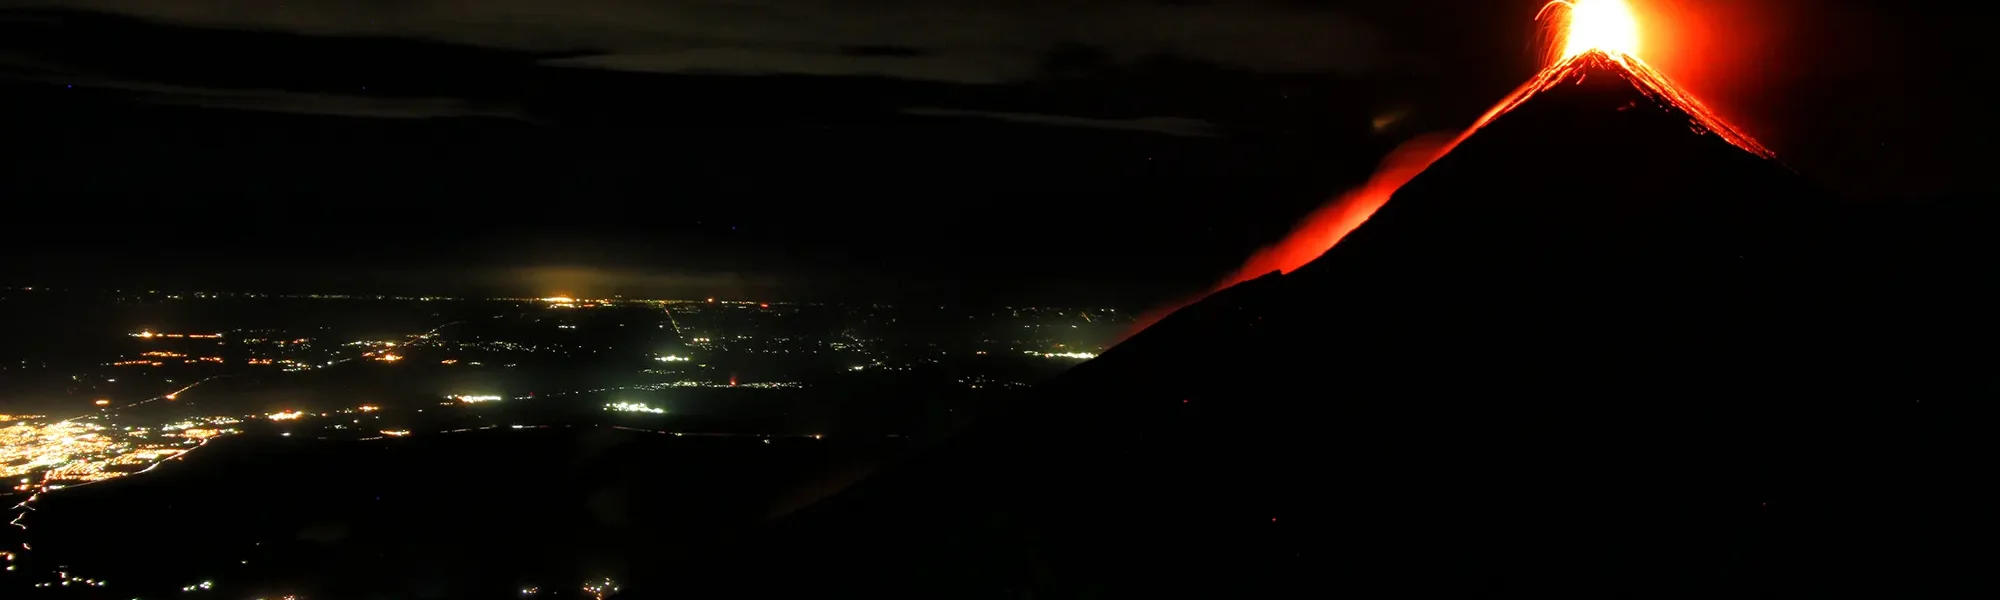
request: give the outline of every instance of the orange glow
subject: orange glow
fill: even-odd
[[[1237,271],[1219,283],[1218,290],[1274,271],[1288,273],[1319,257],[1365,221],[1402,186],[1455,146],[1460,137],[1432,134],[1418,137],[1398,146],[1380,163],[1375,173],[1363,184],[1339,196],[1308,215],[1284,240],[1256,251]]]
[[[1549,65],[1456,136],[1426,135],[1405,142],[1390,153],[1366,182],[1334,198],[1307,216],[1283,240],[1260,249],[1208,291],[1194,297],[1160,306],[1141,314],[1124,338],[1128,338],[1180,309],[1219,291],[1272,272],[1288,273],[1318,258],[1370,217],[1404,185],[1481,128],[1535,95],[1566,82],[1579,81],[1584,68],[1596,65],[1616,71],[1648,95],[1687,112],[1696,131],[1713,134],[1750,153],[1770,159],[1774,154],[1744,133],[1730,125],[1694,97],[1633,54],[1639,49],[1639,22],[1626,0],[1555,0],[1544,7],[1537,19],[1559,17]]]
[[[1555,0],[1544,6],[1537,19],[1557,15],[1563,20],[1557,26],[1563,39],[1555,62],[1567,60],[1593,50],[1600,50],[1612,55],[1637,55],[1640,48],[1639,24],[1632,9],[1625,0]]]
[[[1319,257],[1365,221],[1394,195],[1398,189],[1448,152],[1473,131],[1476,127],[1456,136],[1445,134],[1423,135],[1403,143],[1389,153],[1366,182],[1336,197],[1309,214],[1282,241],[1260,248],[1240,266],[1205,293],[1183,301],[1168,304],[1142,313],[1128,333],[1127,337],[1150,326],[1168,315],[1213,293],[1273,272],[1289,273]],[[1492,112],[1481,123],[1491,118]]]
[[[1713,134],[1745,151],[1764,158],[1773,158],[1775,154],[1745,133],[1726,122],[1705,105],[1663,74],[1635,56],[1597,51],[1590,51],[1548,67],[1492,110],[1473,127],[1474,131],[1540,92],[1549,90],[1564,83],[1580,81],[1585,68],[1594,66],[1614,71],[1660,103],[1677,107],[1690,117],[1690,126],[1699,133]]]
[[[94,402],[95,405],[100,406],[107,406],[111,404],[111,401],[107,399],[99,399]]]

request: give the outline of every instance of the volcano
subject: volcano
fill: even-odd
[[[1273,597],[1315,592],[1397,597],[1812,596],[1897,585],[1908,566],[1939,558],[1910,535],[1932,525],[1857,518],[1915,506],[1844,487],[1895,480],[1899,493],[1928,489],[1943,440],[1973,439],[1952,424],[1921,420],[1901,398],[1914,371],[1874,346],[1891,318],[1856,297],[1850,237],[1830,200],[1635,57],[1593,50],[1563,59],[1517,91],[1323,256],[1299,268],[1247,280],[1183,308],[1050,384],[1040,400],[985,419],[934,450],[789,517],[749,552],[690,569],[691,580],[755,595],[844,592],[903,597]]]
[[[1748,339],[1797,316],[1760,314],[1756,311],[1794,312],[1805,306],[1780,296],[1816,272],[1836,206],[1771,157],[1765,148],[1720,120],[1637,59],[1592,50],[1548,69],[1495,108],[1430,167],[1400,188],[1383,207],[1320,258],[1267,283],[1249,326],[1285,329],[1266,348],[1328,344],[1356,350],[1350,364],[1412,365],[1461,359],[1454,370],[1483,378],[1534,379],[1540,390],[1588,386],[1593,378],[1624,379],[1652,366],[1678,365],[1677,352],[1699,352],[1710,371],[1738,367],[1722,353],[1749,351]],[[1080,372],[1117,369],[1125,354],[1195,355],[1191,340],[1222,326],[1201,316],[1215,309],[1198,307],[1160,323]],[[1654,385],[1694,381],[1681,374]],[[1603,338],[1649,341],[1627,345]]]

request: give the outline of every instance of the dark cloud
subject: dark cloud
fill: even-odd
[[[1111,119],[1025,113],[918,107],[903,110],[904,114],[931,117],[988,119],[1022,124],[1149,133],[1182,137],[1213,137],[1217,135],[1217,128],[1214,124],[1199,120],[1169,117],[1146,117],[1126,119]]]
[[[600,48],[605,56],[574,61],[573,65],[647,70],[879,75],[978,83],[1016,81],[1031,77],[1045,52],[1063,42],[1085,42],[1125,59],[1169,52],[1243,69],[1278,72],[1362,72],[1382,65],[1384,36],[1349,16],[1285,2],[1248,2],[1224,4],[1164,4],[1148,0],[1070,1],[872,0],[695,0],[669,3],[634,0],[410,0],[394,2],[356,2],[352,0],[211,0],[189,3],[136,0],[22,0],[18,6],[92,10],[197,26],[285,31],[312,35],[408,38],[495,48],[542,51]],[[905,68],[883,60],[912,56],[846,52],[855,47],[898,48],[922,54],[922,64]]]
[[[887,56],[863,56],[749,47],[717,47],[653,54],[631,53],[603,54],[542,61],[544,66],[671,74],[775,75],[850,76],[937,81],[967,84],[1003,84],[1012,80],[993,73],[968,68],[960,59],[937,55],[913,57]]]
[[[649,75],[862,77],[919,84],[994,86],[1055,79],[1091,78],[1145,66],[1165,57],[1246,73],[1355,75],[1387,67],[1384,36],[1350,16],[1276,1],[1221,4],[1162,3],[1145,0],[1056,1],[904,0],[695,0],[665,3],[634,0],[400,0],[395,2],[339,0],[214,0],[195,3],[163,3],[140,0],[17,0],[0,14],[0,77],[119,93],[141,103],[368,118],[523,117],[563,105],[572,96],[589,97],[597,114],[611,98],[639,98],[663,84],[623,82],[617,94],[570,92],[627,74]],[[1089,118],[1056,115],[1072,107],[978,106],[1000,112],[955,115],[1069,127],[1208,136],[1214,127],[1189,119],[1176,98],[1160,98],[1167,104],[1120,108],[1097,102]],[[863,110],[890,113],[900,105],[932,106],[935,100],[902,96]],[[671,93],[680,114],[695,114],[684,93]],[[818,106],[843,101],[816,95]]]
[[[278,113],[369,118],[411,119],[476,117],[483,118],[526,119],[520,111],[477,106],[461,98],[445,97],[402,97],[307,93],[265,89],[204,88],[166,84],[67,78],[75,84],[101,90],[113,90],[131,93],[133,99],[150,103]]]
[[[843,55],[869,57],[894,57],[911,58],[925,56],[929,53],[922,49],[903,46],[877,45],[856,45],[844,47],[840,51]]]

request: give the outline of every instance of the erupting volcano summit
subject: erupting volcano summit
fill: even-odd
[[[1540,18],[1563,18],[1560,28],[1566,35],[1551,64],[1521,89],[1500,104],[1475,126],[1475,130],[1499,114],[1505,113],[1537,93],[1547,91],[1560,85],[1580,83],[1591,72],[1616,74],[1654,101],[1687,113],[1696,131],[1717,134],[1747,152],[1770,158],[1773,154],[1748,136],[1728,124],[1666,77],[1636,56],[1639,40],[1637,20],[1623,0],[1557,0],[1544,6]]]
[[[1639,46],[1638,23],[1624,0],[1557,0],[1546,5],[1536,19],[1549,22],[1558,39],[1552,44],[1548,66],[1485,113],[1460,135],[1442,144],[1427,138],[1415,140],[1394,152],[1366,184],[1337,197],[1305,218],[1286,238],[1257,252],[1215,286],[1217,292],[1271,272],[1290,273],[1325,254],[1368,220],[1391,199],[1409,196],[1400,192],[1415,177],[1481,182],[1474,187],[1516,177],[1512,170],[1554,178],[1553,169],[1584,179],[1612,177],[1638,182],[1648,175],[1680,179],[1680,172],[1704,169],[1684,161],[1742,163],[1740,159],[1710,149],[1701,160],[1669,149],[1688,144],[1704,145],[1684,134],[1719,140],[1747,155],[1773,163],[1765,171],[1775,170],[1774,153],[1730,124],[1634,54]],[[1475,161],[1447,160],[1488,171],[1482,174],[1431,175],[1437,162],[1455,154],[1470,140],[1481,146],[1509,145],[1517,154],[1498,153]],[[1514,205],[1505,192],[1534,194],[1552,202],[1565,184],[1552,181],[1519,183],[1483,193],[1469,189],[1462,193]],[[1142,331],[1189,302],[1160,307],[1143,315],[1133,331]],[[1624,158],[1624,164],[1607,166],[1603,172],[1579,172],[1578,165],[1603,158]],[[1636,185],[1641,193],[1658,194],[1666,187]],[[1483,133],[1502,120],[1508,133]],[[1575,153],[1613,152],[1611,157]]]
[[[1579,0],[1547,10],[1572,32],[1551,65],[1483,117],[1419,172],[1384,178],[1384,191],[1345,195],[1326,221],[1300,227],[1308,252],[1265,252],[1298,259],[1237,278],[1043,387],[1047,396],[988,419],[910,465],[884,473],[792,520],[781,539],[789,581],[842,580],[879,596],[938,597],[968,581],[982,594],[1142,597],[1288,597],[1333,586],[1363,597],[1607,597],[1659,592],[1648,585],[1694,572],[1720,572],[1707,586],[1668,595],[1721,596],[1746,589],[1750,568],[1718,567],[1706,545],[1733,533],[1764,492],[1750,461],[1807,399],[1819,410],[1869,370],[1852,348],[1853,307],[1835,308],[1824,288],[1826,225],[1830,203],[1753,141],[1631,54],[1637,31],[1619,0]],[[845,551],[816,541],[870,536],[899,551],[861,561],[822,562]],[[1807,428],[1783,443],[1806,445],[1833,429]]]
[[[1647,379],[1655,390],[1692,385],[1755,361],[1748,353],[1801,313],[1780,299],[1783,283],[1806,275],[1830,205],[1754,140],[1720,119],[1628,50],[1638,42],[1621,0],[1582,0],[1552,5],[1543,17],[1562,19],[1570,36],[1549,66],[1483,116],[1432,162],[1386,197],[1363,221],[1335,241],[1302,226],[1299,236],[1332,246],[1302,265],[1274,265],[1160,321],[1071,375],[1070,382],[1087,382],[1120,369],[1202,370],[1204,351],[1218,347],[1268,349],[1259,370],[1341,373],[1343,392],[1448,392],[1522,385],[1545,397]],[[1400,371],[1451,372],[1454,376],[1408,380],[1387,376]],[[1698,378],[1685,361],[1703,356]]]

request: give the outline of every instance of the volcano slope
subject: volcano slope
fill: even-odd
[[[1966,383],[1909,345],[1885,346],[1917,314],[1882,303],[1881,272],[1858,267],[1869,244],[1855,241],[1833,203],[1656,79],[1619,58],[1591,52],[1548,71],[1329,252],[1295,272],[1252,279],[1185,308],[1048,385],[1041,400],[986,419],[930,453],[787,518],[752,546],[689,570],[684,583],[752,594],[851,592],[900,597],[1256,597],[1345,592],[1372,597],[1807,597],[1874,588],[1921,593],[1968,560],[1949,548],[1971,536],[1945,498],[1969,499],[1974,485],[1944,474],[1974,455],[1970,423],[1926,412],[1919,400]]]

